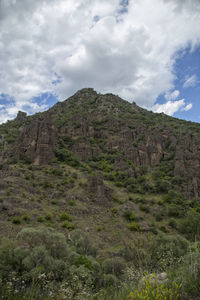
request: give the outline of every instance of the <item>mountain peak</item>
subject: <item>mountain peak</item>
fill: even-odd
[[[170,176],[183,178],[187,184],[179,187],[188,198],[195,197],[200,199],[200,181],[199,177],[200,155],[199,143],[200,139],[199,128],[199,124],[179,120],[165,115],[153,113],[128,102],[115,95],[108,93],[104,95],[97,93],[93,88],[85,88],[78,91],[72,96],[64,102],[60,102],[48,111],[40,114],[40,119],[36,116],[28,117],[21,131],[16,128],[12,129],[7,136],[9,144],[10,154],[17,153],[18,157],[27,156],[30,161],[36,165],[48,164],[58,156],[58,157],[68,161],[69,151],[78,158],[80,162],[95,161],[99,161],[103,157],[114,155],[112,159],[115,167],[112,168],[128,171],[130,162],[135,166],[131,176],[141,176],[141,167],[151,172],[162,163],[167,166],[166,171]],[[6,137],[6,123],[2,128],[2,132]],[[12,132],[16,134],[12,140],[10,136]],[[25,117],[24,113],[19,113],[19,116]],[[7,154],[7,148],[3,153],[5,157]],[[12,122],[8,125],[12,127]]]
[[[73,95],[71,96],[74,97],[84,97],[82,96],[86,97],[92,95],[97,95],[97,92],[92,88],[83,88],[79,90]]]

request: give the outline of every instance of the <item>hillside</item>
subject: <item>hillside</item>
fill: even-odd
[[[133,268],[132,279],[137,281],[144,272],[173,272],[182,268],[179,264],[187,260],[188,251],[193,247],[196,256],[200,259],[199,249],[200,219],[200,124],[185,121],[147,111],[112,94],[101,95],[90,89],[82,89],[65,101],[60,102],[45,112],[30,116],[20,112],[15,120],[0,125],[0,226],[0,237],[8,237],[12,240],[17,236],[17,246],[24,247],[18,238],[22,236],[22,242],[26,240],[26,229],[32,230],[32,236],[40,235],[39,231],[47,230],[45,234],[51,236],[52,229],[63,234],[69,245],[76,253],[76,258],[70,258],[72,265],[77,268],[83,267],[88,271],[100,274],[89,286],[97,292],[101,287],[115,286],[126,281],[124,269]],[[196,290],[187,283],[182,295],[186,300],[193,296],[199,296],[200,268],[198,273],[192,274],[189,280],[194,281],[193,275],[199,280],[196,284]],[[120,266],[118,272],[103,265],[114,257],[116,266]],[[41,265],[47,274],[44,261],[30,264],[26,272],[33,272],[33,269]],[[178,283],[183,280],[180,274],[189,273],[187,269],[175,275]],[[79,293],[60,299],[82,299]],[[93,264],[94,258],[99,267],[98,273]],[[0,258],[5,249],[3,243],[0,250]],[[1,268],[8,269],[8,265],[2,263]],[[21,266],[19,273],[25,272]],[[9,274],[5,272],[4,280]],[[185,262],[185,266],[192,267]],[[104,284],[100,283],[104,277]],[[85,290],[82,285],[80,290]]]

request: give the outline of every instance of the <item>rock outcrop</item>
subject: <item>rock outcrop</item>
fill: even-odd
[[[55,126],[52,121],[51,115],[47,113],[40,117],[35,117],[31,120],[30,124],[24,127],[23,130],[18,138],[16,143],[17,149],[17,154],[19,158],[24,156],[31,161],[34,165],[38,165],[45,164],[51,161],[55,156],[55,152],[57,145],[57,130]]]
[[[102,178],[98,176],[91,176],[88,178],[87,191],[88,193],[93,200],[94,201],[97,203],[104,205],[109,205],[110,200],[112,199],[111,194],[111,192],[112,190],[106,186],[105,185]]]
[[[15,121],[20,123],[24,123],[25,119],[26,121],[27,116],[26,112],[18,111],[17,117],[16,117]]]
[[[35,165],[46,164],[52,161],[55,157],[56,151],[60,146],[72,152],[82,161],[95,161],[106,156],[112,156],[113,168],[128,172],[129,176],[136,177],[142,175],[141,168],[151,171],[164,162],[166,173],[168,166],[171,171],[171,176],[182,178],[182,185],[177,184],[184,193],[187,198],[200,198],[200,178],[199,174],[200,160],[200,125],[172,118],[163,114],[155,114],[140,108],[134,103],[129,103],[111,94],[102,95],[97,93],[91,89],[83,89],[67,100],[63,102],[58,103],[48,111],[32,118],[29,125],[24,125],[14,147],[18,157],[25,156]],[[20,112],[15,120],[24,121],[26,117],[23,112]],[[66,144],[60,143],[60,139],[67,141]],[[132,170],[127,166],[132,162]]]

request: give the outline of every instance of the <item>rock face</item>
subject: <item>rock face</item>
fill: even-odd
[[[42,118],[38,117],[33,118],[29,125],[23,128],[23,130],[18,138],[16,143],[17,145],[17,153],[18,157],[22,156],[26,156],[27,158],[31,160],[34,165],[38,165],[45,164],[51,161],[55,156],[55,150],[57,146],[57,131],[54,124],[53,125],[52,119],[50,114],[45,114]]]
[[[19,157],[24,155],[30,159],[33,164],[37,165],[49,163],[55,157],[57,149],[63,148],[73,153],[82,161],[95,161],[102,160],[102,157],[111,159],[114,169],[119,169],[129,174],[129,176],[136,177],[142,175],[142,169],[149,171],[153,170],[160,165],[162,166],[160,172],[169,173],[177,181],[177,185],[184,193],[187,198],[200,198],[200,175],[199,171],[200,163],[200,125],[172,118],[162,114],[155,114],[140,108],[134,103],[129,103],[111,94],[102,95],[97,93],[91,89],[83,89],[67,100],[63,102],[58,103],[47,112],[34,117],[30,121],[29,125],[24,125],[14,147]],[[104,195],[104,191],[100,189],[101,184],[92,182],[97,189],[95,193]],[[19,112],[16,120],[23,121],[26,117],[23,112]],[[181,185],[178,181],[182,181]]]
[[[109,200],[111,200],[111,189],[104,185],[102,178],[97,176],[90,176],[88,179],[88,181],[87,190],[90,196],[93,197],[97,203],[105,205],[109,205]]]
[[[17,122],[22,123],[26,120],[27,114],[25,112],[19,111],[15,120]]]

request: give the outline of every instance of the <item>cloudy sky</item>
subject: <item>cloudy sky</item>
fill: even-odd
[[[32,0],[0,0],[0,123],[15,117],[18,110],[25,111],[29,114],[45,110],[58,101],[64,100],[83,87],[93,87],[96,91],[104,93],[110,92],[118,95],[145,108],[188,120],[200,122],[200,0],[194,0]]]

